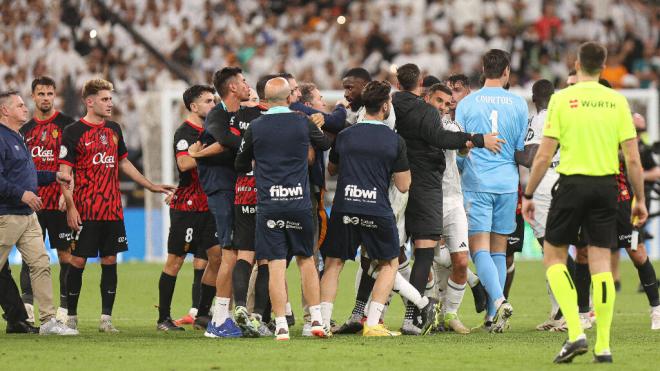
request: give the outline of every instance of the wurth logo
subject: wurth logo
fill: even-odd
[[[294,187],[286,187],[279,185],[274,185],[269,188],[271,198],[288,198],[296,196],[303,197],[303,189],[300,183]]]
[[[571,99],[573,100],[569,100],[570,109],[571,108],[578,108],[579,106],[579,100],[577,99]]]
[[[356,199],[371,200],[375,201],[377,197],[377,189],[373,187],[373,190],[367,190],[358,188],[356,185],[347,185],[345,188],[345,197],[350,198]]]

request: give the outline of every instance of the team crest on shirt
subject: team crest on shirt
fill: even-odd
[[[53,138],[53,139],[57,139],[59,135],[59,133],[57,129],[54,129],[51,133],[51,134]]]
[[[47,135],[47,131],[45,129],[42,133],[40,140],[43,142],[46,140]]]
[[[105,133],[101,133],[103,134],[100,134],[100,140],[103,145],[107,145],[108,144],[107,137]]]

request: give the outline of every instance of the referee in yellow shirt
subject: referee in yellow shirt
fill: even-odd
[[[578,242],[578,233],[588,246],[589,266],[592,275],[593,299],[597,319],[597,339],[594,351],[594,362],[612,362],[609,339],[615,296],[615,292],[610,263],[610,247],[616,246],[617,185],[614,176],[619,173],[618,148],[622,148],[636,202],[631,212],[637,228],[649,217],[645,205],[642,169],[636,139],[636,134],[627,100],[623,95],[598,83],[599,76],[605,65],[607,50],[596,42],[587,42],[580,46],[576,63],[578,83],[554,94],[550,101],[542,140],[534,161],[523,201],[523,215],[527,221],[534,220],[533,193],[547,170],[558,145],[561,145],[561,160],[556,170],[561,176],[555,186],[547,221],[544,249],[544,261],[547,279],[565,317],[568,328],[568,339],[555,359],[554,363],[569,363],[576,356],[588,352],[587,341],[579,320],[576,291],[565,264],[569,245]]]

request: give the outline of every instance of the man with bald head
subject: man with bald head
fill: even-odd
[[[304,115],[290,110],[292,89],[285,78],[277,77],[267,81],[264,89],[268,110],[260,117],[252,121],[245,133],[235,161],[235,169],[240,172],[252,171],[252,160],[256,161],[254,171],[258,191],[255,245],[256,259],[267,259],[269,268],[269,293],[275,317],[277,340],[289,340],[289,331],[285,315],[286,297],[285,277],[287,257],[295,256],[300,271],[305,301],[309,306],[312,325],[311,331],[314,336],[325,337],[330,336],[330,329],[323,325],[320,308],[320,292],[318,275],[312,258],[314,241],[308,173],[308,151],[310,144],[319,152],[330,148],[331,143],[321,130]]]

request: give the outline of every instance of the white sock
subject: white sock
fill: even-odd
[[[462,302],[463,298],[465,292],[466,284],[458,284],[454,282],[449,277],[447,288],[445,292],[444,304],[443,306],[446,313],[456,314]]]
[[[229,308],[230,298],[216,297],[216,300],[213,312],[213,316],[212,320],[215,325],[220,325],[225,322],[229,315]]]
[[[292,308],[290,302],[287,302],[285,306],[285,314],[288,316],[292,315]]]
[[[288,328],[288,324],[286,318],[287,317],[276,317],[275,319],[276,329],[275,333],[277,334],[278,333],[280,329],[285,329],[288,334],[289,329]]]
[[[412,269],[409,258],[408,260],[407,258],[404,262],[399,265],[398,272],[408,281],[409,281]]]
[[[393,291],[389,294],[388,298],[387,302],[386,302],[382,312],[381,315],[380,321],[384,322],[385,316],[390,306],[392,297],[394,296],[394,292]]]
[[[498,308],[499,308],[502,303],[506,300],[504,296],[503,296],[499,298],[494,301],[495,307]]]
[[[188,313],[190,316],[195,317],[197,316],[198,310],[197,308],[190,308],[189,312]]]
[[[439,302],[443,302],[444,300],[447,288],[447,283],[448,279],[451,274],[451,268],[440,265],[441,264],[434,263],[433,268],[436,281],[436,292],[435,296]]]
[[[480,281],[478,276],[468,267],[467,270],[467,283],[468,283],[470,287],[475,287]]]
[[[309,306],[309,310],[311,318],[311,322],[314,323],[315,321],[322,325],[323,322],[322,313],[320,305],[311,305],[313,306]]]
[[[324,324],[328,326],[330,326],[330,322],[332,317],[333,307],[333,303],[329,302],[321,302],[320,304],[321,316]]]
[[[558,313],[559,309],[559,305],[556,300],[547,280],[546,281],[546,282],[548,293],[551,303],[551,314],[553,317]]]
[[[376,326],[379,322],[380,318],[385,306],[384,304],[379,303],[372,301],[369,307],[366,323],[367,326]]]
[[[110,321],[112,317],[113,316],[109,315],[102,314],[101,317],[101,321]]]
[[[397,292],[405,299],[411,302],[420,309],[424,308],[428,303],[428,298],[424,297],[398,272],[395,277],[394,285],[393,290]]]

